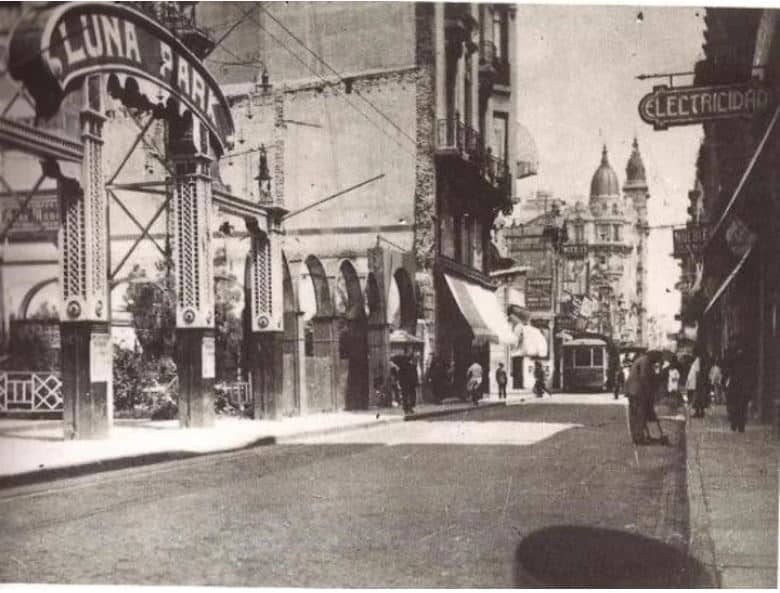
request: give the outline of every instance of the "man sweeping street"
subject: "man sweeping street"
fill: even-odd
[[[629,428],[633,444],[642,445],[648,444],[648,440],[645,434],[646,421],[653,419],[653,400],[657,383],[657,366],[660,361],[661,353],[657,351],[651,351],[641,355],[632,363],[625,388],[627,397],[629,401]]]

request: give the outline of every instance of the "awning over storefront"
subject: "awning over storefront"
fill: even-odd
[[[738,274],[752,252],[754,247],[750,246],[740,260],[734,269],[724,281],[714,295],[705,308],[704,313],[706,315],[718,300],[723,293]]]
[[[530,324],[528,325],[518,325],[515,329],[518,348],[514,351],[510,353],[512,357],[520,356],[544,358],[548,357],[548,344],[542,332],[537,328]]]
[[[483,340],[501,344],[516,344],[516,338],[499,306],[495,293],[478,285],[444,274],[445,279],[458,306],[472,330],[477,341]]]

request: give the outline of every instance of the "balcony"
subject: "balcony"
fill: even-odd
[[[479,174],[482,179],[497,189],[509,191],[510,185],[509,167],[504,160],[494,156],[490,147],[485,148],[481,134],[469,126],[460,121],[458,117],[437,120],[436,151],[438,155],[457,157],[473,166]]]

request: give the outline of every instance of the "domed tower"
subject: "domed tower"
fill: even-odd
[[[590,228],[588,244],[586,291],[591,297],[599,299],[602,304],[601,310],[611,312],[605,316],[597,317],[593,330],[617,338],[621,327],[613,313],[626,291],[625,280],[626,258],[629,252],[626,242],[627,218],[617,175],[609,162],[607,149],[604,145],[600,164],[592,176],[588,206],[589,216],[586,225]]]
[[[639,149],[636,136],[633,141],[632,150],[626,168],[626,182],[623,188],[627,205],[632,203],[636,216],[635,232],[636,236],[636,293],[638,312],[637,340],[639,345],[647,346],[647,314],[646,309],[647,299],[646,295],[647,285],[647,257],[649,234],[649,230],[647,210],[647,202],[649,195],[645,169]]]
[[[592,177],[590,195],[591,203],[595,200],[610,198],[619,197],[620,193],[619,183],[615,172],[609,163],[606,145],[603,145],[601,164],[597,169]]]

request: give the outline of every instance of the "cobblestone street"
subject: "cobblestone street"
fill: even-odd
[[[304,439],[300,443],[151,466],[3,492],[0,547],[3,581],[31,582],[257,586],[325,586],[481,587],[534,586],[540,577],[514,559],[521,540],[553,526],[586,526],[626,540],[616,549],[609,536],[586,544],[589,533],[567,535],[568,546],[555,561],[560,567],[582,567],[582,561],[608,552],[613,570],[594,575],[541,575],[547,583],[562,584],[575,577],[579,584],[610,584],[587,579],[612,579],[612,584],[669,586],[688,583],[685,552],[687,522],[684,452],[680,422],[662,421],[673,446],[640,448],[638,466],[625,432],[625,406],[556,404],[510,406]],[[668,566],[639,567],[624,553],[642,536],[653,538],[670,554],[652,557],[685,569],[674,573]]]

